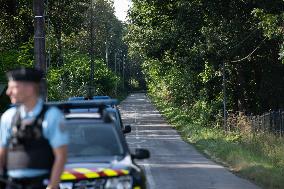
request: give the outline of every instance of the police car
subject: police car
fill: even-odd
[[[107,105],[105,110],[109,112],[115,119],[116,121],[116,125],[121,128],[124,134],[132,132],[131,131],[131,125],[124,125],[122,121],[121,116],[119,109],[116,105],[117,104],[113,104],[111,105]],[[70,97],[69,96],[68,101],[72,101],[74,103],[80,101],[103,101],[114,100],[116,99],[111,99],[111,97],[107,96],[101,96],[85,97],[79,96],[77,97]],[[76,109],[72,111],[74,112],[98,112],[98,109],[96,108],[83,109],[82,108],[80,109]]]
[[[135,153],[131,154],[126,142],[125,138],[121,129],[117,127],[111,115],[105,110],[108,105],[116,103],[112,100],[107,101],[83,101],[74,103],[66,102],[54,104],[52,105],[56,105],[64,111],[66,120],[65,129],[70,133],[70,143],[68,147],[68,160],[61,178],[60,189],[146,189],[146,179],[143,170],[133,161],[136,159],[142,159],[149,158],[150,155],[148,150],[144,149],[136,149]],[[70,112],[70,109],[83,108],[89,108],[94,106],[100,110],[96,113],[78,112]]]

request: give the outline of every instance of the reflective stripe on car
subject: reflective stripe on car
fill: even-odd
[[[110,177],[121,176],[130,174],[128,170],[118,169],[119,170],[111,169],[96,169],[78,168],[74,168],[72,169],[65,169],[65,170],[61,176],[61,180],[63,181],[70,180],[78,180],[91,178]]]

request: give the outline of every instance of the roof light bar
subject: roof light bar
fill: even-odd
[[[103,108],[109,106],[113,106],[118,104],[118,100],[116,99],[96,99],[98,100],[94,100],[82,101],[81,100],[75,101],[61,101],[51,102],[47,102],[46,105],[51,106],[56,106],[60,109],[64,110],[65,109],[71,109],[82,108],[80,109],[89,108]]]

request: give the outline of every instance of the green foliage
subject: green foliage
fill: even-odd
[[[87,91],[90,84],[90,72],[89,57],[84,54],[69,52],[64,56],[65,62],[64,66],[58,68],[56,67],[49,69],[48,76],[48,99],[53,100],[66,99],[71,96],[87,96]],[[95,60],[95,71],[94,75],[95,87],[95,94],[106,95],[114,96],[114,90],[115,82],[119,82],[119,78],[112,73],[106,66],[102,60]]]
[[[55,100],[64,99],[70,96],[86,95],[87,88],[90,84],[90,47],[93,41],[95,50],[94,55],[95,63],[94,84],[96,94],[109,95],[120,95],[125,88],[122,82],[122,67],[121,65],[114,75],[115,61],[119,65],[124,64],[124,68],[129,66],[125,65],[131,62],[126,60],[127,47],[122,40],[125,25],[118,20],[114,14],[113,0],[99,0],[93,1],[93,19],[91,19],[91,5],[89,0],[82,0],[78,1],[72,0],[63,1],[59,0],[45,2],[46,25],[45,29],[46,37],[46,51],[48,86],[48,91],[49,99]],[[5,74],[9,69],[20,66],[34,66],[33,38],[34,32],[33,0],[20,0],[18,1],[1,1],[0,16],[0,81],[6,81]],[[90,34],[91,20],[94,27],[94,34],[93,39],[90,39]],[[106,56],[106,50],[108,50],[108,61],[104,60]]]
[[[284,17],[284,13],[278,14],[280,15],[276,14],[264,13],[266,12],[262,9],[256,8],[253,12],[252,10],[253,15],[260,20],[259,24],[259,28],[263,29],[264,33],[265,36],[271,38],[275,37],[279,37],[283,38],[283,26],[281,25],[283,21]]]
[[[33,0],[19,0],[17,1],[1,1],[0,14],[0,51],[4,50],[15,49],[23,43],[28,41],[33,35],[34,31],[33,24],[33,19],[32,6]]]
[[[6,77],[5,75],[6,71],[12,69],[14,67],[16,60],[17,62],[17,57],[15,55],[19,54],[18,53],[17,51],[13,50],[9,51],[0,52],[0,81],[4,82],[5,80],[6,82]]]
[[[22,44],[19,48],[19,50],[15,50],[13,49],[8,51],[4,51],[0,52],[0,83],[2,80],[2,82],[6,81],[6,77],[5,74],[8,70],[21,66],[27,67],[31,67],[33,64],[33,44],[30,42],[29,42]]]
[[[89,59],[87,56],[83,55],[75,54],[75,55],[70,53],[65,56],[66,61],[65,65],[59,68],[50,69],[50,77],[48,77],[49,90],[49,98],[54,100],[55,99],[66,99],[67,97],[74,96],[86,96],[87,85],[89,69],[88,63]]]
[[[257,113],[284,106],[284,102],[275,94],[284,94],[284,84],[283,73],[284,69],[277,57],[280,49],[279,44],[283,44],[283,32],[281,24],[283,15],[278,12],[268,13],[262,10],[279,10],[276,8],[284,4],[279,1],[271,3],[261,3],[253,1],[206,1],[160,1],[133,1],[133,6],[130,12],[131,21],[126,39],[129,45],[129,55],[141,64],[146,78],[149,91],[166,100],[182,105],[193,106],[201,99],[208,104],[220,103],[213,112],[220,111],[223,95],[223,75],[222,66],[225,61],[227,109],[233,111],[240,111]],[[265,94],[264,90],[269,91],[269,97]],[[284,53],[280,50],[280,59]],[[274,86],[280,82],[282,86]]]
[[[283,9],[281,13],[277,14],[269,13],[264,10],[264,9],[257,8],[251,13],[260,21],[258,25],[259,25],[259,28],[263,30],[263,35],[269,38],[270,39],[275,39],[275,38],[279,40],[281,44],[280,45],[279,59],[283,61],[281,62],[284,63],[284,34],[284,28],[283,24],[284,16]]]
[[[34,42],[33,40],[29,40],[29,41],[25,43],[19,47],[19,55],[17,59],[17,62],[21,65],[25,67],[31,67],[34,63]]]

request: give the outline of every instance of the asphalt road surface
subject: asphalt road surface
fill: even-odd
[[[127,135],[127,141],[131,149],[138,148],[145,148],[149,150],[151,154],[150,159],[138,161],[138,164],[144,168],[146,174],[148,187],[150,189],[261,189],[247,180],[245,180],[236,176],[223,167],[208,159],[195,150],[193,146],[183,141],[179,135],[165,120],[151,103],[145,94],[141,93],[136,93],[128,96],[128,98],[122,102],[120,106],[122,117],[124,124],[132,124],[132,132]]]

